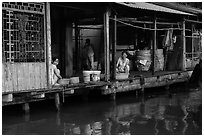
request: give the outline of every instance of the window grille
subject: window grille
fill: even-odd
[[[45,48],[44,39],[44,15],[42,14],[44,7],[42,7],[42,4],[15,2],[4,2],[2,6],[3,10],[2,11],[2,29],[3,29],[2,33],[3,55],[3,61],[6,62],[44,62],[45,58],[45,52],[44,46]]]

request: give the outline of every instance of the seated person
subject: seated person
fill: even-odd
[[[60,75],[60,71],[57,67],[57,66],[59,62],[58,58],[54,57],[52,59],[52,63],[50,67],[51,71],[51,84],[54,85],[59,85],[59,83],[58,83],[61,78],[62,80],[62,76]]]
[[[119,58],[116,65],[116,72],[119,73],[129,73],[130,68],[129,65],[129,58],[128,60],[126,51],[123,51],[122,53],[122,57],[119,57]]]

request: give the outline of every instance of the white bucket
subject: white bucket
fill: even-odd
[[[93,73],[93,79],[92,77],[93,81],[100,81],[100,77],[101,71],[93,71],[92,75]]]
[[[94,73],[92,72],[94,71],[83,71],[83,79],[85,83],[91,82],[90,81],[90,74]]]

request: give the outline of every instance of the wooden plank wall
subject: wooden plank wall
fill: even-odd
[[[26,90],[35,89],[47,88],[47,81],[46,64],[44,63],[3,63],[2,66],[2,90],[3,92],[16,91]]]

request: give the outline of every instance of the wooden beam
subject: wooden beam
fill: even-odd
[[[51,74],[49,66],[50,66],[52,58],[51,53],[51,25],[50,10],[50,4],[51,3],[47,2],[45,4],[46,9],[45,7],[45,13],[44,20],[45,18],[44,24],[45,28],[44,26],[45,42],[45,47],[46,51],[45,49],[46,55],[45,53],[46,58],[45,56],[46,62],[47,82],[47,87],[50,88],[51,88],[50,74]]]
[[[117,19],[116,15],[114,15],[114,19],[115,19],[113,23],[113,27],[114,25],[113,29],[114,33],[113,31],[113,42],[112,47],[113,45],[112,50],[112,55],[113,69],[112,74],[113,72],[113,77],[112,77],[114,81],[116,78],[116,52],[117,38],[117,24],[116,17]]]
[[[76,64],[76,72],[78,72],[80,67],[80,62],[79,64],[80,61],[80,57],[79,59],[80,55],[79,52],[80,54],[79,50],[78,37],[78,25],[76,21],[75,23],[75,46],[76,50],[75,48],[76,61],[75,66]]]
[[[153,22],[149,21],[140,21],[136,19],[138,18],[119,18],[119,20],[131,22],[137,23],[148,24],[153,24]],[[172,22],[157,22],[157,25],[178,25],[178,23]]]
[[[185,19],[186,22],[198,23],[202,24],[202,22],[200,21],[191,20]]]
[[[156,17],[154,17],[154,42],[152,50],[152,75],[154,75],[155,71],[155,56],[156,44],[157,44],[156,42],[157,38],[156,40],[157,36],[156,34],[157,30],[156,32],[157,26]]]
[[[109,10],[107,9],[104,14],[104,53],[105,59],[104,63],[105,61],[104,67],[105,65],[105,81],[108,81],[110,78],[110,53],[109,48],[110,50],[109,46],[110,42],[109,44]]]
[[[194,25],[192,23],[191,28],[192,31],[191,32],[192,36],[191,41],[191,48],[192,52],[191,50],[192,56],[192,57],[191,60],[192,58],[191,67],[193,67],[194,60],[194,56],[193,51],[194,50],[193,43],[193,31]],[[186,36],[185,35],[185,37],[186,37]]]

